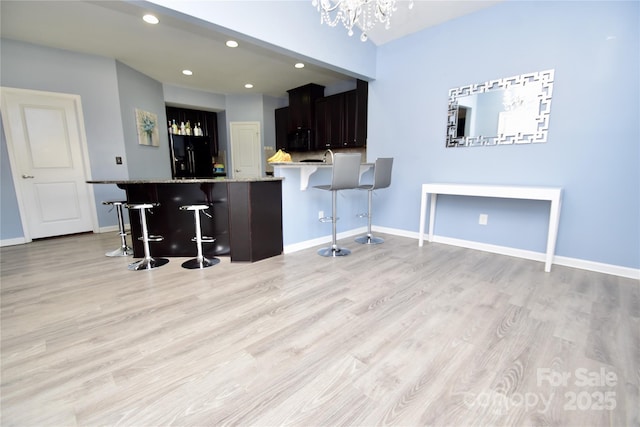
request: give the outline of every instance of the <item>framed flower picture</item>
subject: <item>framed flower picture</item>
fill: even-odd
[[[135,109],[137,131],[139,144],[143,145],[159,147],[158,119],[156,114],[139,109]]]

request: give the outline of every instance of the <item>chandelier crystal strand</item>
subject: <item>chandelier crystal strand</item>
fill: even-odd
[[[356,24],[362,31],[360,39],[364,42],[368,39],[367,32],[378,22],[383,23],[386,29],[390,29],[390,19],[392,14],[396,9],[396,0],[312,0],[312,5],[317,8],[321,15],[321,23],[326,23],[332,27],[336,26],[338,22],[342,23],[348,31],[349,36],[353,36],[353,28]],[[413,0],[409,4],[409,9],[413,9]]]

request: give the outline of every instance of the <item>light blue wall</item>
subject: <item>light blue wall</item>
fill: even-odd
[[[226,99],[225,95],[202,91],[199,91],[187,88],[164,84],[163,87],[164,99],[167,104],[174,106],[190,108],[196,107],[202,110],[216,112],[224,110],[226,107]]]
[[[31,44],[2,39],[0,43],[2,58],[0,62],[0,84],[7,87],[76,94],[81,96],[92,179],[128,179],[128,173],[118,92],[115,63],[113,59],[48,48]],[[19,218],[14,186],[10,176],[11,172],[4,137],[4,130],[2,130],[2,181],[0,185],[2,194],[0,240],[12,239],[24,236]],[[114,225],[116,222],[114,213],[108,213],[108,209],[100,204],[101,200],[124,198],[124,191],[114,186],[94,186],[94,194],[97,201],[98,219],[100,226]],[[116,165],[115,156],[121,156],[124,160],[123,165]]]
[[[165,105],[162,88],[162,84],[122,63],[116,61],[117,77],[124,138],[128,162],[129,173],[130,179],[150,179],[155,178],[168,179],[172,178],[168,137]],[[157,115],[159,130],[159,146],[140,145],[138,141],[138,132],[135,114],[137,108]]]
[[[0,227],[1,233],[0,238],[4,240],[21,239],[24,237],[19,211],[18,203],[16,197],[10,165],[2,120],[0,118],[0,204],[1,208],[0,215]]]
[[[419,219],[420,185],[427,182],[449,182],[555,186],[564,187],[564,193],[556,255],[633,268],[640,268],[640,137],[638,124],[640,97],[639,2],[572,2],[546,1],[542,2],[507,2],[384,45],[378,49],[377,79],[369,85],[368,155],[370,159],[387,155],[395,156],[393,188],[380,194],[375,225],[417,231]],[[555,69],[555,82],[547,144],[462,148],[445,148],[446,110],[449,88],[546,69]],[[548,222],[545,202],[501,201],[456,197],[442,198],[437,215],[436,234],[443,236],[540,252],[544,252],[544,235]],[[480,212],[489,214],[488,226],[477,225]]]

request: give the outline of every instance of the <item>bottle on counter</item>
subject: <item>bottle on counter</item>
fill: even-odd
[[[172,125],[171,126],[171,133],[177,135],[179,133],[177,124],[176,123],[174,118]]]
[[[186,135],[186,130],[185,123],[183,122],[181,122],[179,133],[181,135]]]
[[[192,134],[192,130],[191,126],[190,121],[187,121],[185,128],[185,135],[191,136]]]

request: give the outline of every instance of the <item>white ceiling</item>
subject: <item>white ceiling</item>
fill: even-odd
[[[2,37],[52,47],[113,58],[163,83],[221,94],[261,93],[273,96],[286,96],[286,90],[310,83],[328,86],[343,81],[354,81],[351,77],[309,64],[302,70],[293,69],[294,58],[243,43],[237,49],[230,49],[223,45],[229,36],[201,27],[196,27],[171,16],[160,16],[161,24],[153,26],[143,23],[140,18],[146,11],[144,2],[114,1],[89,1],[49,0],[44,1],[0,0],[0,33]],[[416,0],[411,11],[407,6],[409,1],[400,1],[388,31],[381,24],[369,32],[369,40],[380,45],[423,29],[492,5],[501,1],[448,1]],[[194,70],[194,76],[186,77],[180,73],[183,68]],[[255,85],[250,91],[243,87],[248,81]],[[333,31],[347,31],[339,25]],[[353,37],[360,37],[357,30]]]

